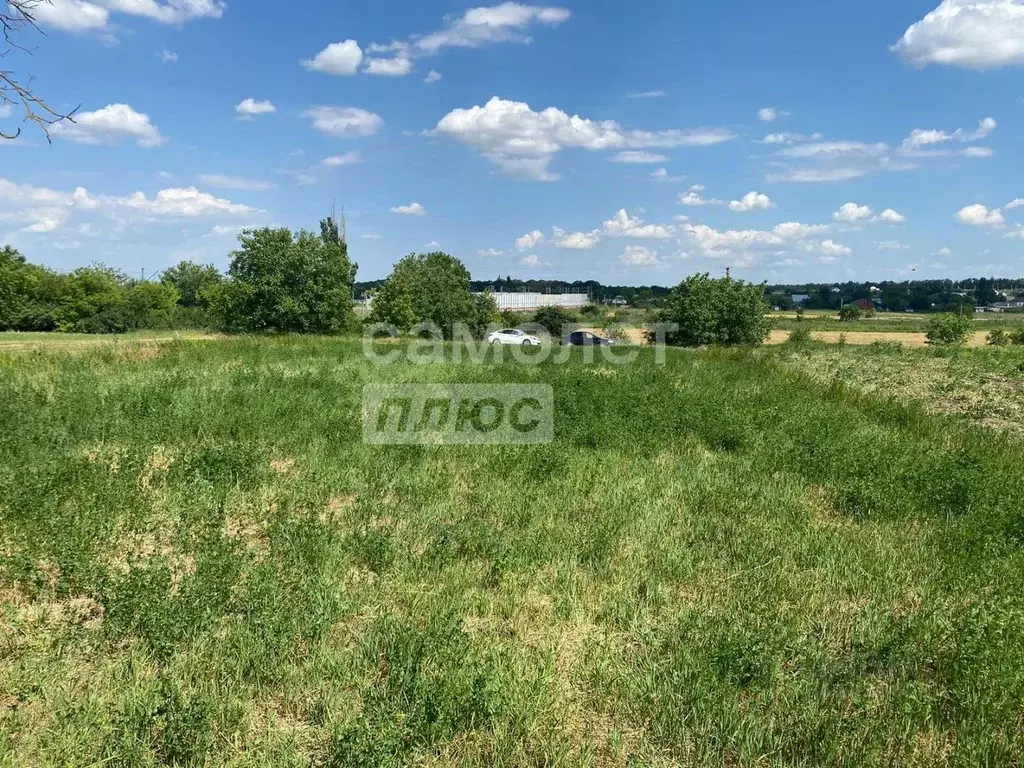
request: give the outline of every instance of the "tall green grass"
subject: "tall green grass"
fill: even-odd
[[[1016,765],[1024,749],[1023,450],[1013,439],[834,385],[827,389],[750,352],[671,352],[664,367],[645,349],[633,366],[585,363],[580,350],[567,365],[503,363],[370,366],[355,342],[286,338],[169,344],[159,351],[106,348],[71,354],[19,353],[0,358],[0,762],[12,765],[946,765]],[[443,447],[362,445],[359,412],[363,384],[379,382],[551,383],[556,395],[556,441],[545,446]]]

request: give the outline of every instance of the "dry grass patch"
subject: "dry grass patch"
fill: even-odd
[[[139,487],[144,491],[148,491],[157,479],[164,479],[175,459],[174,451],[164,446],[156,445],[147,460],[145,466],[138,480]]]
[[[288,457],[270,460],[270,465],[271,469],[280,476],[287,476],[295,474],[296,470],[296,462],[294,458]]]

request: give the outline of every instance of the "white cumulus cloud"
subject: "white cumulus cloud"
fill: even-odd
[[[163,24],[180,24],[189,20],[203,18],[221,18],[226,8],[226,4],[217,0],[171,0],[161,3],[156,0],[99,0],[100,4],[116,12],[146,17]]]
[[[148,148],[161,146],[163,138],[156,126],[152,124],[148,115],[136,111],[127,104],[115,103],[95,111],[77,112],[74,118],[75,122],[64,121],[54,124],[50,129],[52,136],[88,145],[118,144],[126,140],[134,140],[139,146]]]
[[[164,4],[153,0],[97,0],[93,2],[86,0],[48,0],[48,2],[32,3],[31,14],[41,25],[76,34],[106,31],[110,28],[110,17],[112,12],[144,17],[160,23],[175,25],[194,19],[222,17],[226,7],[224,3],[217,0],[168,0]]]
[[[103,202],[112,202],[118,206],[136,210],[146,215],[162,217],[181,217],[185,218],[216,214],[242,214],[255,213],[256,209],[202,192],[193,186],[186,188],[175,188],[160,190],[152,200],[140,191],[124,198],[103,198]]]
[[[964,207],[955,214],[955,218],[959,223],[971,226],[984,227],[1000,227],[1004,225],[1005,221],[1004,217],[1000,209],[990,209],[986,206],[982,204],[975,204]]]
[[[682,227],[683,231],[707,256],[725,256],[752,249],[781,246],[785,243],[784,239],[777,233],[758,230],[737,230],[719,231],[703,224],[694,224],[684,223]]]
[[[691,186],[687,192],[681,194],[678,199],[678,204],[686,206],[697,207],[709,205],[717,205],[723,202],[715,198],[705,199],[701,194],[705,189],[704,185],[696,184]]]
[[[830,239],[819,242],[809,242],[803,244],[804,249],[810,252],[815,252],[821,254],[819,261],[823,263],[833,263],[841,257],[850,255],[853,251],[848,247]]]
[[[674,228],[655,224],[644,224],[643,220],[629,215],[625,209],[620,209],[612,219],[604,222],[603,229],[603,235],[611,237],[627,237],[641,239],[657,239],[664,240],[671,239],[674,235]]]
[[[526,266],[533,267],[537,267],[542,265],[539,258],[536,254],[532,254],[526,256],[522,258],[521,263]]]
[[[1024,3],[1019,0],[943,0],[940,5],[919,21],[910,26],[892,49],[913,65],[920,67],[933,64],[949,65],[978,70],[991,69],[1024,64]]]
[[[413,64],[411,60],[405,57],[400,56],[393,58],[372,58],[368,60],[363,70],[366,74],[393,77],[402,77],[408,75],[413,69]]]
[[[850,223],[856,223],[868,219],[872,216],[873,212],[871,208],[865,205],[859,205],[852,202],[848,202],[841,206],[838,210],[834,212],[832,218],[835,220]]]
[[[516,239],[516,246],[517,250],[522,251],[531,250],[544,241],[544,234],[539,230],[534,230]]]
[[[832,228],[828,225],[810,225],[798,222],[784,222],[773,228],[772,233],[786,240],[795,240],[802,239],[827,231]]]
[[[72,33],[82,33],[93,32],[106,29],[109,21],[109,11],[105,8],[85,0],[53,0],[53,3],[41,3],[32,9],[32,14],[41,25]]]
[[[756,191],[752,191],[744,195],[741,200],[734,200],[729,203],[729,210],[736,212],[745,212],[757,209],[767,210],[775,207],[769,196]]]
[[[357,41],[349,39],[343,42],[332,43],[322,50],[310,60],[304,60],[300,62],[307,70],[333,75],[350,76],[356,74],[363,59],[363,52]]]
[[[239,119],[251,119],[256,116],[275,113],[277,111],[275,106],[270,100],[256,100],[250,97],[245,99],[235,106],[235,110]]]
[[[623,129],[615,120],[595,121],[568,114],[553,107],[536,113],[527,103],[510,101],[494,97],[483,106],[452,110],[441,119],[432,133],[454,139],[479,152],[487,159],[511,175],[542,181],[554,181],[560,177],[549,170],[550,162],[559,151],[568,148],[580,148],[596,151],[709,146],[733,139],[735,135],[727,129],[663,130],[654,132]]]
[[[428,84],[433,84],[443,79],[441,74],[435,70],[431,69],[423,81]]]
[[[906,220],[905,216],[890,208],[883,211],[878,217],[880,221],[891,224],[903,224]]]
[[[580,232],[570,234],[559,228],[553,228],[553,236],[555,247],[563,249],[578,250],[586,250],[591,249],[597,245],[600,241],[600,234],[596,231],[588,233]]]
[[[643,246],[632,246],[626,246],[624,251],[620,256],[620,261],[626,265],[635,266],[652,266],[658,264],[657,253]]]

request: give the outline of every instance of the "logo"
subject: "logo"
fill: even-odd
[[[368,384],[363,389],[363,435],[365,443],[377,445],[461,445],[544,444],[553,441],[553,391],[550,385],[481,384],[410,384],[388,385]]]

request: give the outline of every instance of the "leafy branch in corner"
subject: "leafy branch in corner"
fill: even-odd
[[[30,76],[23,78],[1,65],[14,50],[32,54],[31,50],[18,43],[17,39],[27,28],[42,33],[36,22],[34,10],[43,3],[49,4],[52,0],[7,0],[0,7],[0,27],[3,33],[4,47],[0,55],[0,107],[5,105],[20,106],[24,112],[23,122],[36,122],[50,142],[50,126],[66,120],[72,122],[78,107],[65,114],[53,108],[33,90],[34,77]],[[0,139],[16,139],[21,133],[20,127],[13,133],[0,132]]]

